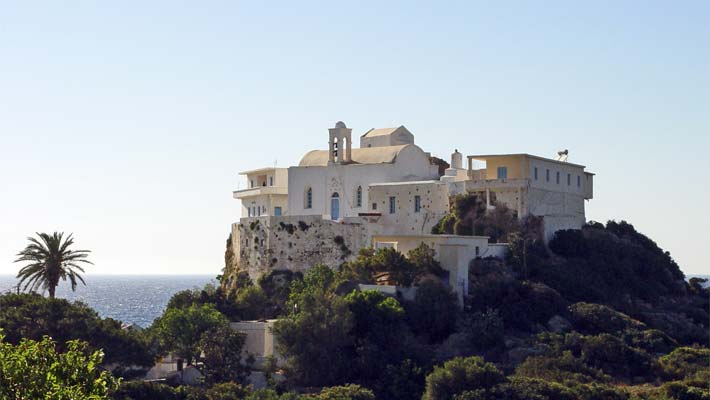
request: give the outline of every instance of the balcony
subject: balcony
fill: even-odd
[[[254,186],[256,187],[233,191],[233,198],[240,199],[263,195],[288,195],[288,188],[284,186]]]

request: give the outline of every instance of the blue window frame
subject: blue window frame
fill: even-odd
[[[414,211],[415,213],[419,213],[421,209],[421,198],[419,195],[415,195],[414,198]]]
[[[546,181],[549,182],[550,180],[550,171],[548,168],[546,171]]]
[[[507,179],[507,167],[503,166],[497,168],[497,175],[498,179]]]
[[[560,184],[560,173],[558,170],[556,173],[556,184]]]
[[[568,173],[567,176],[567,183],[569,187],[571,184],[571,174]]]
[[[389,199],[389,212],[390,214],[394,214],[396,211],[396,199],[394,196],[390,196]]]
[[[282,214],[282,207],[275,207],[274,210],[274,215],[277,216],[281,216]]]
[[[536,166],[534,169],[534,179],[537,180],[538,180],[538,169]]]

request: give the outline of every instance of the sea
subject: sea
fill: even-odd
[[[56,297],[63,298],[72,301],[82,301],[95,310],[103,318],[109,317],[130,324],[134,324],[145,328],[161,315],[172,295],[177,292],[187,289],[201,289],[207,284],[219,284],[214,275],[85,275],[86,286],[79,284],[73,293],[68,282],[60,282],[56,292]],[[15,292],[17,288],[17,279],[12,275],[0,275],[0,293]]]

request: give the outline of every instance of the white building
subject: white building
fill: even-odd
[[[351,129],[346,127],[344,123],[338,122],[334,128],[329,129],[329,150],[313,150],[304,155],[298,166],[288,168],[288,215],[318,215],[334,220],[357,216],[361,213],[368,212],[370,206],[368,188],[372,183],[391,182],[403,182],[438,179],[438,167],[431,162],[430,155],[414,144],[414,137],[404,127],[385,129],[371,130],[361,137],[361,144],[368,146],[352,149]]]
[[[297,166],[287,168],[265,168],[240,173],[247,177],[247,189],[234,191],[234,197],[242,201],[242,219],[232,227],[232,239],[239,270],[246,270],[253,279],[270,270],[283,269],[304,271],[319,262],[334,267],[355,256],[360,248],[386,243],[402,250],[412,248],[423,242],[433,246],[443,267],[449,271],[450,285],[462,295],[467,287],[467,268],[471,258],[505,254],[505,246],[489,244],[487,238],[446,235],[432,236],[432,229],[450,210],[450,196],[465,193],[476,193],[486,199],[489,209],[504,203],[521,218],[529,215],[542,217],[545,240],[549,240],[558,229],[580,229],[585,222],[585,201],[593,196],[593,174],[586,171],[584,166],[527,154],[468,155],[468,168],[464,168],[462,154],[457,150],[452,154],[450,167],[440,174],[437,161],[414,143],[414,135],[404,127],[367,130],[360,138],[360,148],[352,148],[352,130],[341,121],[328,130],[329,149],[306,152]]]

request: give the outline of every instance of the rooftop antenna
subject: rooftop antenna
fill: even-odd
[[[568,149],[564,149],[566,150],[559,151],[557,152],[557,156],[555,159],[556,161],[567,162],[569,153]]]

